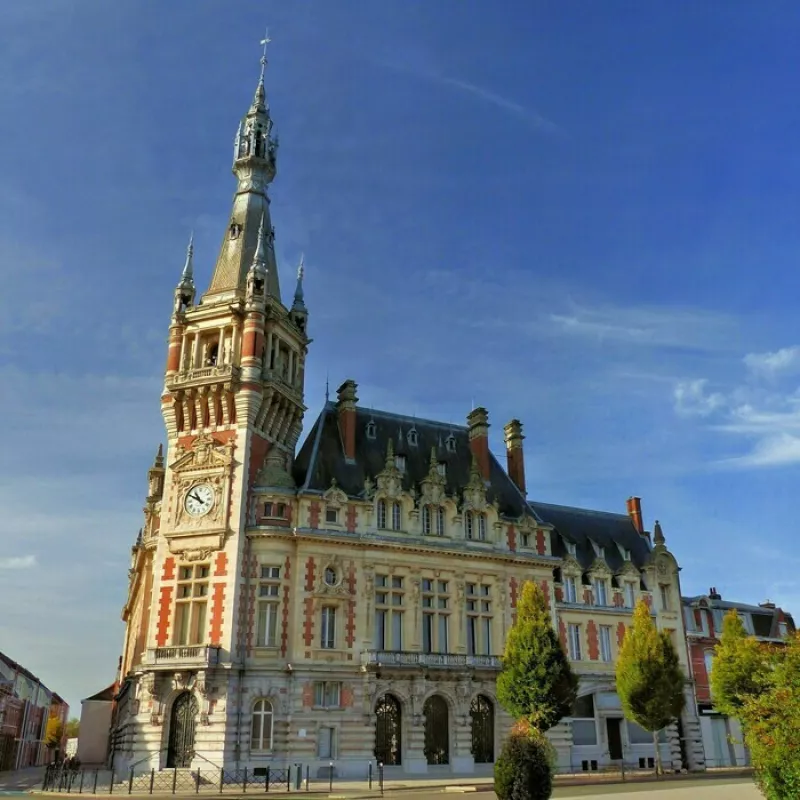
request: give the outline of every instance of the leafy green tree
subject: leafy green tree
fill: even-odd
[[[531,727],[541,732],[548,730],[571,712],[576,697],[578,682],[551,622],[551,617],[542,589],[533,582],[524,582],[516,610],[516,621],[509,631],[502,661],[502,670],[497,681],[497,696],[500,703],[515,720],[527,720]]]
[[[716,709],[729,716],[739,717],[748,699],[759,695],[764,687],[769,654],[766,648],[755,639],[747,634],[742,621],[735,610],[731,610],[725,615],[719,643],[716,648],[710,677],[713,702]]]
[[[657,631],[648,606],[641,600],[634,611],[632,628],[626,633],[616,666],[616,685],[625,717],[653,733],[656,758],[656,774],[663,773],[657,733],[678,717],[684,708],[685,700],[684,692],[685,678],[680,666],[677,652],[668,633]]]
[[[79,736],[79,732],[80,722],[78,718],[72,718],[67,721],[66,727],[66,738],[75,738]]]
[[[555,760],[554,749],[543,733],[530,726],[526,719],[522,718],[513,728],[495,764],[495,774],[494,789],[499,800],[546,800],[551,797],[553,782],[553,764]]]
[[[744,698],[741,709],[746,742],[750,750],[756,781],[767,800],[796,800],[800,795],[800,634],[795,633],[787,642],[787,646],[773,653],[771,658],[763,664],[761,676],[756,680],[761,690]]]

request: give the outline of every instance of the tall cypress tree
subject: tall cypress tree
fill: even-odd
[[[680,666],[677,652],[668,633],[657,631],[649,608],[643,601],[639,601],[634,612],[632,628],[626,633],[616,666],[616,685],[625,717],[653,734],[656,759],[656,774],[663,773],[657,732],[680,716],[685,704],[684,688],[685,678]]]
[[[517,720],[526,719],[531,726],[543,733],[571,713],[576,697],[578,682],[554,629],[542,589],[534,582],[524,582],[516,610],[518,616],[507,637],[502,663],[502,670],[497,680],[497,697],[502,706]]]

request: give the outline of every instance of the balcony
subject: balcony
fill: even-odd
[[[181,386],[198,385],[208,383],[223,382],[238,379],[240,371],[239,368],[230,364],[222,364],[224,365],[207,366],[187,369],[180,372],[171,379],[171,384],[177,387]]]
[[[362,652],[362,665],[368,668],[384,668],[417,669],[421,668],[451,670],[466,669],[491,670],[496,671],[501,669],[501,657],[493,655],[472,655],[425,653],[402,651],[380,651],[370,650]]]
[[[195,645],[191,646],[174,646],[154,648],[148,648],[145,664],[149,668],[159,670],[203,669],[217,665],[219,658],[219,647],[210,645]]]

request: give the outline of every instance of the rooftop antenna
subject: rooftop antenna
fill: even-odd
[[[326,405],[329,401],[329,376],[327,372],[326,373],[326,382],[325,395],[325,399]]]

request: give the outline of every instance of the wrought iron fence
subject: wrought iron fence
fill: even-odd
[[[53,764],[46,767],[42,787],[43,792],[74,794],[168,795],[242,793],[249,793],[277,791],[294,793],[333,791],[335,770],[332,764],[325,777],[312,777],[310,767],[299,763],[280,767],[271,766],[239,769],[212,768],[202,769],[171,769],[136,772],[133,766],[126,772],[76,769],[62,764]],[[370,789],[374,786],[384,792],[384,769],[382,764],[368,763],[363,779]]]

